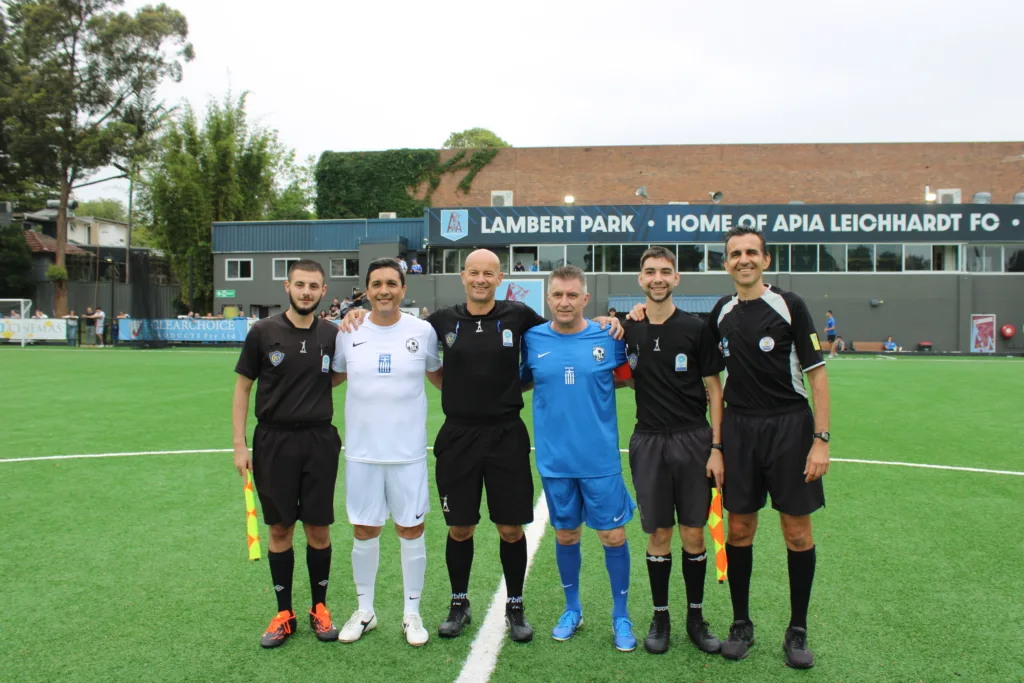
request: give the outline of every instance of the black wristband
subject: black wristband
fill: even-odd
[[[714,443],[709,447],[712,449],[720,451],[720,452],[724,450],[722,444],[718,443]]]

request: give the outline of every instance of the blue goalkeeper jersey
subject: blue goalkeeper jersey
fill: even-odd
[[[533,418],[537,468],[543,477],[566,478],[598,477],[621,473],[621,467],[613,371],[626,362],[625,344],[615,340],[595,322],[589,320],[587,328],[575,334],[560,334],[549,323],[529,329],[523,337],[523,359],[521,375],[523,382],[533,382]]]

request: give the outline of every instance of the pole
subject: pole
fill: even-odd
[[[133,223],[133,200],[134,164],[129,164],[129,192],[128,215],[128,230],[126,251],[125,272],[125,284],[130,284],[130,269],[131,247]]]
[[[189,307],[190,311],[195,311],[194,302],[194,274],[193,255],[190,251],[189,256],[189,276],[188,293]]]

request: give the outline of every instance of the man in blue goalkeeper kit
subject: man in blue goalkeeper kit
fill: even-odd
[[[630,560],[624,525],[632,519],[634,506],[622,476],[614,390],[628,374],[624,344],[609,337],[597,323],[583,318],[583,311],[589,299],[584,272],[575,266],[563,266],[550,273],[547,298],[553,322],[529,329],[524,337],[521,375],[525,390],[532,388],[537,468],[541,475],[551,521],[557,532],[556,558],[566,599],[566,609],[551,634],[559,642],[570,639],[583,622],[579,590],[581,560],[580,545],[582,523],[596,530],[605,552],[605,560],[612,588],[614,645],[619,651],[632,651],[637,646],[627,608],[630,577]]]

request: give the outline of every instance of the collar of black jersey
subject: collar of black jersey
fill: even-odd
[[[290,319],[287,315],[287,311],[280,314],[284,320],[287,325],[293,329],[300,330],[308,330],[312,331],[316,328],[319,322],[319,318],[317,316],[313,316],[311,324],[309,328],[298,328]]]
[[[753,299],[747,299],[747,300],[740,298],[738,294],[736,296],[737,301],[741,304],[746,304],[755,302],[761,300],[767,292],[772,291],[776,291],[770,283],[764,283],[764,288],[760,295]]]

